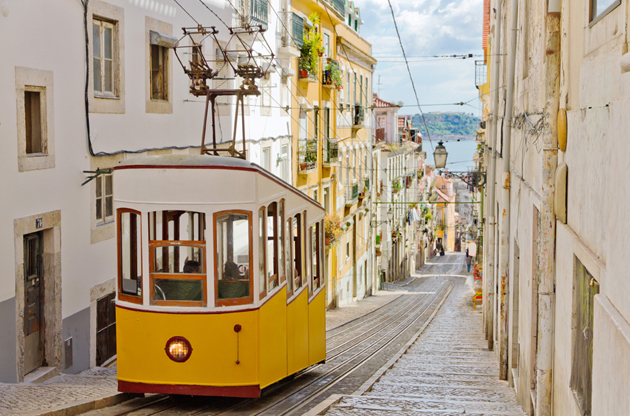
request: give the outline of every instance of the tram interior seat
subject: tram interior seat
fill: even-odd
[[[218,280],[218,294],[220,299],[229,299],[247,297],[249,296],[249,280],[244,280],[236,281]]]

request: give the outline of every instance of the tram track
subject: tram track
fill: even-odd
[[[311,402],[317,397],[322,394],[359,369],[372,358],[395,341],[407,330],[430,311],[432,306],[437,305],[449,293],[452,285],[444,283],[435,297],[426,297],[426,302],[417,308],[416,313],[412,314],[378,339],[327,371],[315,379],[271,404],[253,413],[247,413],[253,416],[271,415],[278,416],[290,415]],[[218,413],[224,415],[231,415],[229,412]]]
[[[208,398],[191,398],[179,399],[157,395],[154,400],[145,400],[136,406],[116,412],[98,413],[104,416],[155,416],[186,415],[227,416],[246,415],[265,416],[270,415],[279,416],[299,414],[322,400],[315,400],[333,387],[351,382],[361,373],[369,370],[369,363],[383,351],[392,346],[409,330],[425,323],[442,300],[448,296],[452,287],[449,279],[441,278],[458,273],[463,265],[463,261],[447,264],[443,261],[438,262],[423,270],[423,280],[408,282],[414,286],[397,298],[361,317],[332,329],[336,332],[327,337],[327,363],[310,367],[285,380],[267,388],[260,399]]]

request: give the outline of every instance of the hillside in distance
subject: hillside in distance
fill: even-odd
[[[431,136],[476,136],[476,133],[479,128],[480,118],[475,116],[471,113],[449,112],[432,112],[430,113],[425,113],[425,119]],[[423,123],[420,114],[413,115],[413,126],[420,130],[421,134],[425,135]]]

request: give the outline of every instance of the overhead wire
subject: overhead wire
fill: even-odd
[[[428,138],[431,145],[433,151],[433,144],[430,135],[429,131],[423,111],[420,104],[415,85],[405,53],[404,48],[395,17],[392,5],[391,0],[387,0],[391,11],[392,17],[398,38],[405,61],[410,79],[414,92],[417,103]]]

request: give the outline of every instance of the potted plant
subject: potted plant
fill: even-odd
[[[307,78],[311,71],[310,46],[305,38],[305,41],[301,49],[301,54],[299,60],[299,64],[300,78]]]
[[[328,245],[334,244],[341,235],[342,234],[341,219],[338,215],[332,215],[326,214],[324,221],[325,244]]]
[[[343,80],[341,71],[338,62],[330,58],[328,63],[325,67],[324,78],[324,84],[328,85],[332,85],[337,91],[341,91],[343,84]]]

